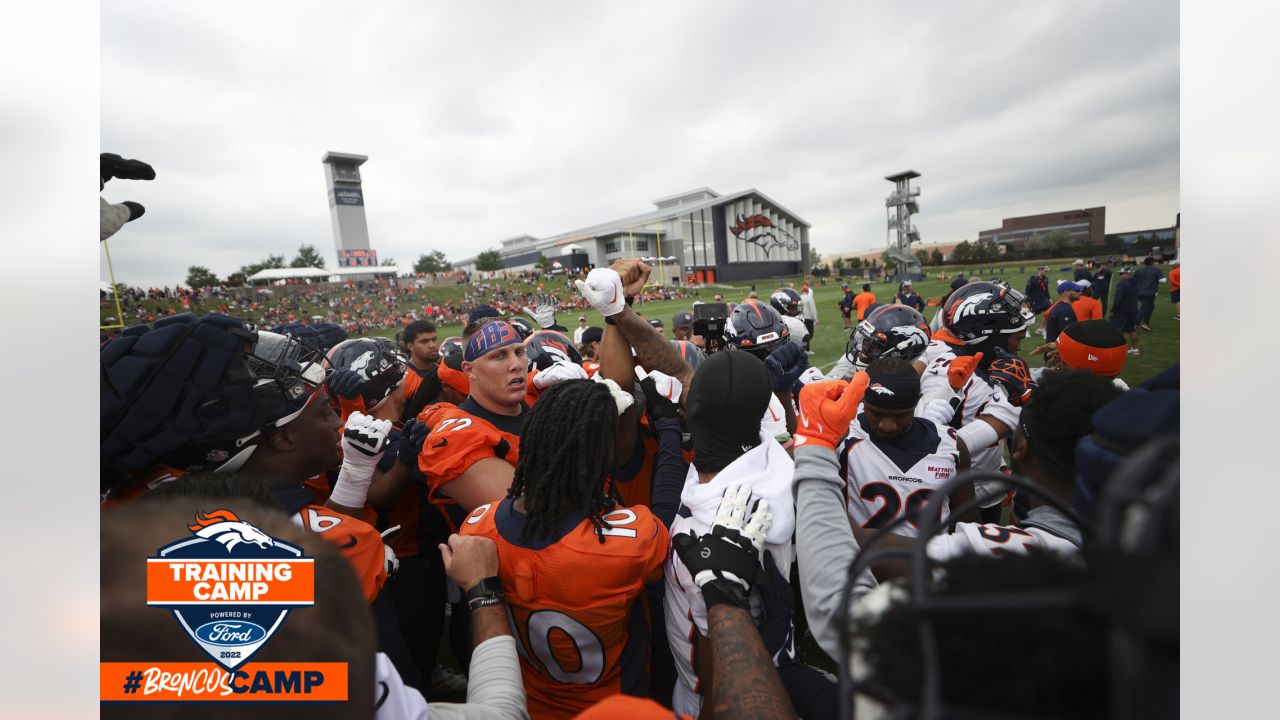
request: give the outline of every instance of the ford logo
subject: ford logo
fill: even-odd
[[[195,636],[205,643],[221,646],[241,646],[250,644],[263,640],[268,634],[264,628],[254,623],[242,621],[220,621],[203,624],[195,630]]]

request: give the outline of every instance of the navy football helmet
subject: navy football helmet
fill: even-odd
[[[741,350],[746,350],[763,360],[774,350],[789,339],[789,332],[779,313],[770,306],[755,299],[748,299],[735,306],[731,312],[725,327],[725,336],[729,343]]]
[[[925,351],[930,341],[930,331],[924,317],[914,309],[905,305],[895,304],[882,306],[871,313],[850,334],[846,349],[846,358],[859,369],[863,369],[882,356],[898,357],[911,361],[921,356]]]
[[[543,370],[559,362],[570,362],[581,366],[582,362],[581,355],[570,339],[564,335],[556,331],[540,329],[529,336],[524,342],[529,371]]]

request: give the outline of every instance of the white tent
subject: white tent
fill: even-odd
[[[262,282],[273,282],[281,280],[296,279],[339,280],[343,278],[385,275],[399,276],[401,270],[396,266],[365,266],[363,267],[346,267],[334,269],[308,268],[270,268],[262,270],[249,277],[248,280],[253,283]]]

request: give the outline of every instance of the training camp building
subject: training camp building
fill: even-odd
[[[724,196],[706,187],[653,201],[656,210],[544,238],[523,235],[502,241],[498,251],[506,271],[533,269],[542,255],[568,269],[608,265],[621,257],[668,258],[652,277],[670,282],[680,279],[702,283],[802,274],[809,270],[809,223],[754,188]],[[453,264],[459,269],[475,272],[475,256]]]

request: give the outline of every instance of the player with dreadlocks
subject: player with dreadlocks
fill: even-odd
[[[613,462],[619,414],[630,404],[631,396],[611,381],[566,380],[543,392],[524,426],[520,440],[522,449],[507,498],[476,507],[462,525],[462,534],[489,537],[499,546],[499,575],[480,584],[480,591],[467,594],[470,605],[482,604],[495,595],[505,595],[520,642],[524,643],[521,666],[532,718],[571,718],[600,700],[618,693],[646,695],[646,635],[636,616],[644,584],[659,579],[670,544],[666,527],[644,506],[621,508],[604,490]]]

